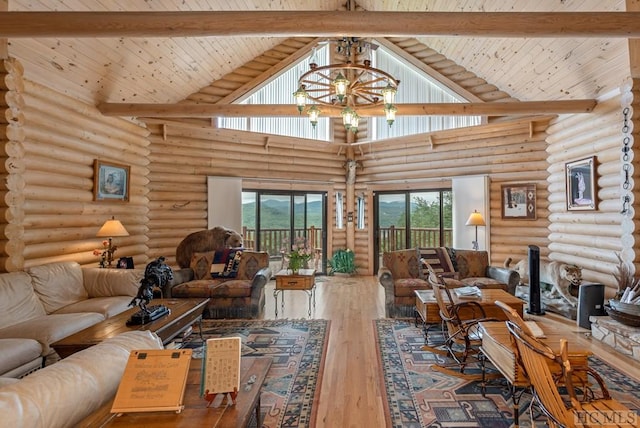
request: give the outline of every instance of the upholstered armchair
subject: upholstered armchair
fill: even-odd
[[[378,279],[385,291],[385,311],[386,317],[392,318],[397,317],[413,317],[416,297],[414,290],[427,290],[432,289],[426,279],[422,277],[422,272],[418,249],[413,247],[412,249],[384,252],[382,258],[382,265],[379,269],[378,274]]]

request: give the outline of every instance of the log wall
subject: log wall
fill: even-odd
[[[144,127],[119,118],[104,117],[95,108],[28,80],[20,81],[21,68],[17,62],[5,62],[3,82],[13,82],[15,89],[5,92],[4,100],[11,99],[12,105],[6,110],[3,134],[10,137],[3,144],[5,182],[3,228],[3,250],[0,271],[12,271],[49,262],[71,260],[84,264],[97,264],[99,258],[91,253],[102,246],[102,239],[95,236],[101,225],[113,215],[120,220],[130,233],[128,237],[114,238],[119,248],[115,257],[132,256],[138,265],[147,261],[147,196],[148,132]],[[129,203],[93,202],[93,163],[94,159],[131,165],[130,188],[130,199]]]
[[[600,101],[593,115],[572,115],[560,117],[552,122],[548,129],[547,148],[549,164],[548,172],[549,196],[549,248],[548,259],[576,265],[582,268],[584,282],[601,283],[606,284],[608,296],[615,292],[617,285],[612,275],[617,270],[618,262],[617,255],[626,247],[627,258],[633,259],[633,244],[623,244],[621,179],[622,174],[622,117],[620,96],[616,96]],[[597,209],[592,211],[567,211],[565,163],[596,155]]]
[[[492,264],[502,265],[508,256],[517,260],[526,257],[528,244],[536,243],[544,252],[547,242],[547,172],[545,131],[549,118],[522,119],[508,121],[457,130],[444,131],[401,138],[394,140],[362,145],[364,153],[357,158],[363,168],[358,175],[357,189],[365,193],[369,208],[373,192],[383,190],[442,188],[452,177],[461,176],[489,175],[491,182],[490,201],[491,246],[490,251]],[[536,183],[538,219],[529,221],[501,219],[500,187],[503,183]],[[373,234],[358,233],[358,248],[373,248]],[[371,216],[368,208],[367,226],[371,228]]]
[[[335,224],[333,213],[335,209],[333,192],[344,189],[345,172],[344,167],[344,157],[338,155],[338,147],[330,143],[207,127],[197,123],[156,121],[149,120],[148,125],[151,132],[151,143],[149,185],[149,257],[165,256],[170,264],[175,262],[175,250],[180,241],[191,232],[207,228],[207,195],[206,182],[207,176],[243,177],[243,187],[257,189],[310,191],[327,191],[329,198],[329,227]],[[334,244],[342,234],[337,230],[330,230]]]

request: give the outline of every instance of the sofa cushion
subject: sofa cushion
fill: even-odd
[[[88,298],[88,294],[83,284],[83,277],[82,270],[79,264],[75,262],[60,262],[30,267],[26,271],[31,277],[34,290],[40,299],[47,313],[51,313],[65,306]]]
[[[4,339],[0,339],[0,355],[3,355],[0,359],[0,375],[4,374],[24,365],[36,359],[41,359],[42,347],[36,340],[23,338],[6,338]]]
[[[31,277],[25,272],[14,272],[10,273],[4,273],[0,275],[0,307],[0,326],[7,327],[34,318],[42,316],[46,314],[45,309],[35,293],[32,286]]]
[[[476,286],[481,289],[501,289],[508,292],[507,285],[497,280],[491,278],[485,277],[469,277],[461,280],[460,282],[466,286],[471,285]]]
[[[383,253],[383,266],[390,270],[394,279],[399,278],[420,278],[421,274],[421,271],[417,247],[412,249],[396,250]]]
[[[53,313],[55,314],[72,313],[98,313],[102,315],[106,318],[112,317],[125,311],[131,307],[129,305],[133,298],[129,296],[113,296],[111,297],[96,297],[81,301],[64,307]]]
[[[39,342],[42,348],[42,355],[46,356],[52,351],[49,345],[68,336],[104,320],[105,317],[97,313],[75,313],[73,314],[53,314],[45,315],[6,327],[0,329],[0,338],[28,338],[33,339]]]
[[[420,278],[402,278],[394,280],[395,296],[400,297],[416,297],[414,290],[429,290],[432,288],[428,282]]]
[[[80,422],[114,397],[126,366],[131,349],[162,349],[162,344],[155,334],[145,331],[131,331],[106,340],[101,343],[72,355],[56,363],[35,372],[15,383],[0,388],[0,416],[3,426],[39,428],[59,428],[79,425]]]
[[[237,280],[247,280],[252,281],[258,271],[269,266],[269,256],[268,252],[244,250],[238,268],[238,273],[236,277]]]
[[[214,278],[235,278],[237,275],[243,251],[242,249],[226,249],[219,251],[215,251],[211,267],[211,276]]]
[[[201,253],[197,252],[192,255],[190,266],[194,273],[194,280],[200,280],[210,278],[211,274],[211,268],[213,259],[215,252],[207,252]]]
[[[92,268],[82,268],[83,279],[83,283],[89,298],[119,296],[136,296],[141,280],[144,276],[144,269],[114,269]]]
[[[488,254],[486,251],[464,250],[455,249],[455,254],[457,269],[460,279],[472,277],[486,277],[486,271],[489,264],[488,259]]]

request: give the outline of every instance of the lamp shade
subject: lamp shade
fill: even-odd
[[[485,226],[486,224],[483,217],[481,213],[477,212],[477,210],[473,210],[475,211],[471,214],[466,223],[467,226]]]
[[[101,227],[96,235],[98,237],[112,237],[129,236],[128,232],[119,220],[115,220],[113,216],[112,219],[106,221],[102,227]]]

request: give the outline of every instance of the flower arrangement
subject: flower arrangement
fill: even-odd
[[[117,249],[117,246],[113,245],[109,240],[103,240],[102,242],[103,248],[95,249],[93,251],[93,256],[100,256],[99,263],[99,267],[104,268],[110,265],[113,260],[113,255]]]
[[[328,262],[330,268],[329,275],[333,275],[335,273],[342,273],[350,275],[356,273],[357,267],[355,264],[355,254],[352,250],[348,249],[339,249],[335,251],[332,257]]]
[[[295,273],[296,273],[301,269],[306,268],[308,262],[311,258],[313,253],[309,246],[306,238],[301,236],[296,238],[291,248],[291,250],[287,255],[284,249],[288,247],[288,241],[285,241],[283,252],[288,260],[288,269]]]

